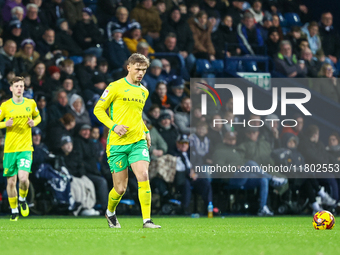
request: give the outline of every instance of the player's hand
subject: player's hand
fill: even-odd
[[[121,137],[121,136],[125,135],[125,134],[127,131],[128,128],[130,128],[124,125],[117,125],[114,129],[113,131],[119,136]]]
[[[34,127],[34,121],[32,119],[28,118],[28,122],[27,123],[30,127]]]
[[[149,148],[151,147],[151,138],[150,133],[146,133],[146,137],[148,149]]]
[[[13,118],[10,118],[10,119],[6,121],[6,127],[12,127],[13,123]]]

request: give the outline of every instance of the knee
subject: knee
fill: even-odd
[[[27,176],[19,176],[19,183],[28,185],[29,181]]]
[[[114,188],[116,192],[120,195],[123,195],[125,192],[127,188],[127,183],[121,183],[123,182],[119,183],[118,183],[114,185]]]
[[[7,186],[12,189],[13,188],[17,187],[16,186],[16,179],[14,178],[9,178],[7,181]]]

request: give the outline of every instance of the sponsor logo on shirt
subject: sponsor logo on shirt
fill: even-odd
[[[29,112],[31,111],[30,107],[26,107],[26,111]]]
[[[136,102],[144,104],[146,102],[142,100],[137,98],[123,98],[123,101],[134,102]]]
[[[142,92],[142,95],[145,100],[145,94],[146,93]]]
[[[101,97],[104,98],[106,98],[109,92],[110,91],[106,89],[103,93]]]

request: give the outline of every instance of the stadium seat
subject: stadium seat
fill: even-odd
[[[284,17],[287,22],[287,26],[289,27],[296,26],[302,26],[302,25],[299,15],[295,13],[286,13],[285,12]]]
[[[287,21],[286,20],[281,13],[277,13],[278,16],[280,21],[280,26],[283,27],[287,27],[288,25]]]
[[[214,60],[216,61],[212,61],[211,63],[213,70],[217,73],[222,73],[224,69],[224,64],[223,60]]]
[[[205,59],[197,59],[196,62],[196,73],[199,75],[201,75],[205,73],[210,73],[214,72],[213,67],[209,61]]]
[[[69,59],[71,59],[73,61],[75,65],[83,62],[83,57],[79,56],[70,56]]]

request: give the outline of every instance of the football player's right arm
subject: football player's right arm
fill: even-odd
[[[1,105],[0,107],[0,129],[2,129],[6,127],[6,121],[3,121],[5,117],[5,111],[3,107]]]
[[[98,119],[101,122],[111,130],[113,130],[116,125],[117,127],[117,123],[114,123],[110,118],[106,112],[106,111],[114,101],[115,99],[116,94],[114,90],[112,84],[111,86],[109,85],[103,93],[99,100],[98,101],[94,109],[94,114]]]

